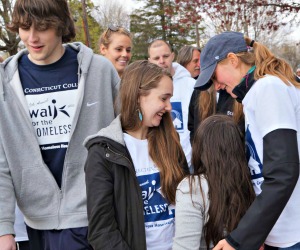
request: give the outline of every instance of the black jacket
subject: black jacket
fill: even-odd
[[[116,249],[121,250],[125,249],[140,250],[146,250],[146,242],[142,194],[136,175],[132,160],[124,142],[122,129],[119,117],[114,120],[110,126],[102,130],[93,138],[89,138],[86,146],[88,149],[88,155],[85,167],[86,177],[88,218],[89,222],[89,231],[88,238],[90,243],[95,250],[106,250]],[[185,169],[188,171],[187,163]]]

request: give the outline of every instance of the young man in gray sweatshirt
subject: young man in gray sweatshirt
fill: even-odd
[[[84,164],[87,153],[82,144],[86,137],[109,125],[115,116],[114,101],[118,91],[119,78],[113,66],[104,57],[93,54],[92,50],[80,43],[63,44],[75,38],[75,28],[66,0],[16,0],[11,23],[8,28],[12,31],[18,32],[26,48],[8,59],[1,65],[0,94],[0,250],[16,250],[14,238],[14,211],[16,201],[24,216],[31,247],[38,250],[90,249],[87,239],[87,230],[86,193],[84,177]]]

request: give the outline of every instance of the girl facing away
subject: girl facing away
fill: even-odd
[[[232,118],[226,115],[213,115],[203,120],[196,132],[193,145],[192,163],[194,167],[194,174],[185,178],[178,186],[176,193],[176,209],[175,236],[173,244],[173,250],[187,250],[210,249],[235,228],[255,197],[247,164],[243,135],[237,125]]]
[[[213,249],[229,250],[236,249],[242,250],[257,249],[265,242],[265,249],[300,250],[300,192],[299,169],[300,113],[300,84],[296,82],[292,68],[288,63],[277,57],[264,45],[247,37],[238,32],[224,32],[211,38],[207,43],[201,53],[201,72],[194,87],[198,88],[212,82],[217,89],[224,89],[234,98],[243,103],[243,110],[245,118],[247,159],[255,192],[257,196],[235,229]]]
[[[118,26],[109,25],[107,29],[101,34],[99,41],[99,49],[101,54],[111,61],[118,73],[121,78],[125,68],[129,63],[131,58],[132,42],[132,38],[130,32],[126,29],[122,27]]]
[[[91,245],[96,249],[134,249],[138,250],[155,249],[171,249],[174,232],[174,210],[176,187],[188,172],[188,168],[184,153],[180,145],[179,137],[173,125],[170,113],[171,109],[170,99],[173,93],[172,77],[168,72],[156,65],[144,60],[134,62],[126,68],[121,79],[120,92],[121,111],[119,116],[107,127],[103,129],[97,134],[88,138],[85,143],[88,150],[88,155],[85,167],[87,192],[87,203],[89,226],[89,233],[88,238]]]

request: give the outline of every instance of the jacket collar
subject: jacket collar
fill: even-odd
[[[252,67],[244,77],[240,83],[232,90],[232,93],[236,95],[237,96],[236,100],[241,103],[244,98],[245,97],[247,93],[253,85],[254,84],[256,80],[254,78],[255,69],[254,67],[251,71]]]

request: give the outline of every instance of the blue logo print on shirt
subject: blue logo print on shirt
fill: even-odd
[[[168,203],[161,193],[160,181],[160,177],[159,173],[154,173],[152,174],[139,176],[137,177],[141,187],[142,191],[142,195],[144,206],[144,212],[145,222],[153,222],[157,221],[166,220],[170,218],[174,218],[174,209],[169,209],[169,205]]]
[[[263,166],[260,159],[258,154],[250,131],[248,126],[246,130],[245,139],[246,137],[246,152],[247,160],[249,164],[251,176],[252,179],[262,178],[262,168]]]
[[[52,100],[53,106],[52,108],[49,104],[48,108],[36,109],[34,109],[30,110],[30,116],[31,118],[36,117],[34,118],[43,117],[52,117],[53,121],[57,116],[58,114],[57,109],[55,105],[56,104],[56,100],[54,99]],[[61,112],[67,116],[70,117],[68,113],[65,109],[66,105],[65,105],[59,108],[60,113]]]
[[[179,132],[184,130],[184,124],[183,119],[182,106],[181,102],[173,102],[171,103],[172,107],[171,116],[172,116],[173,124],[176,130]]]

